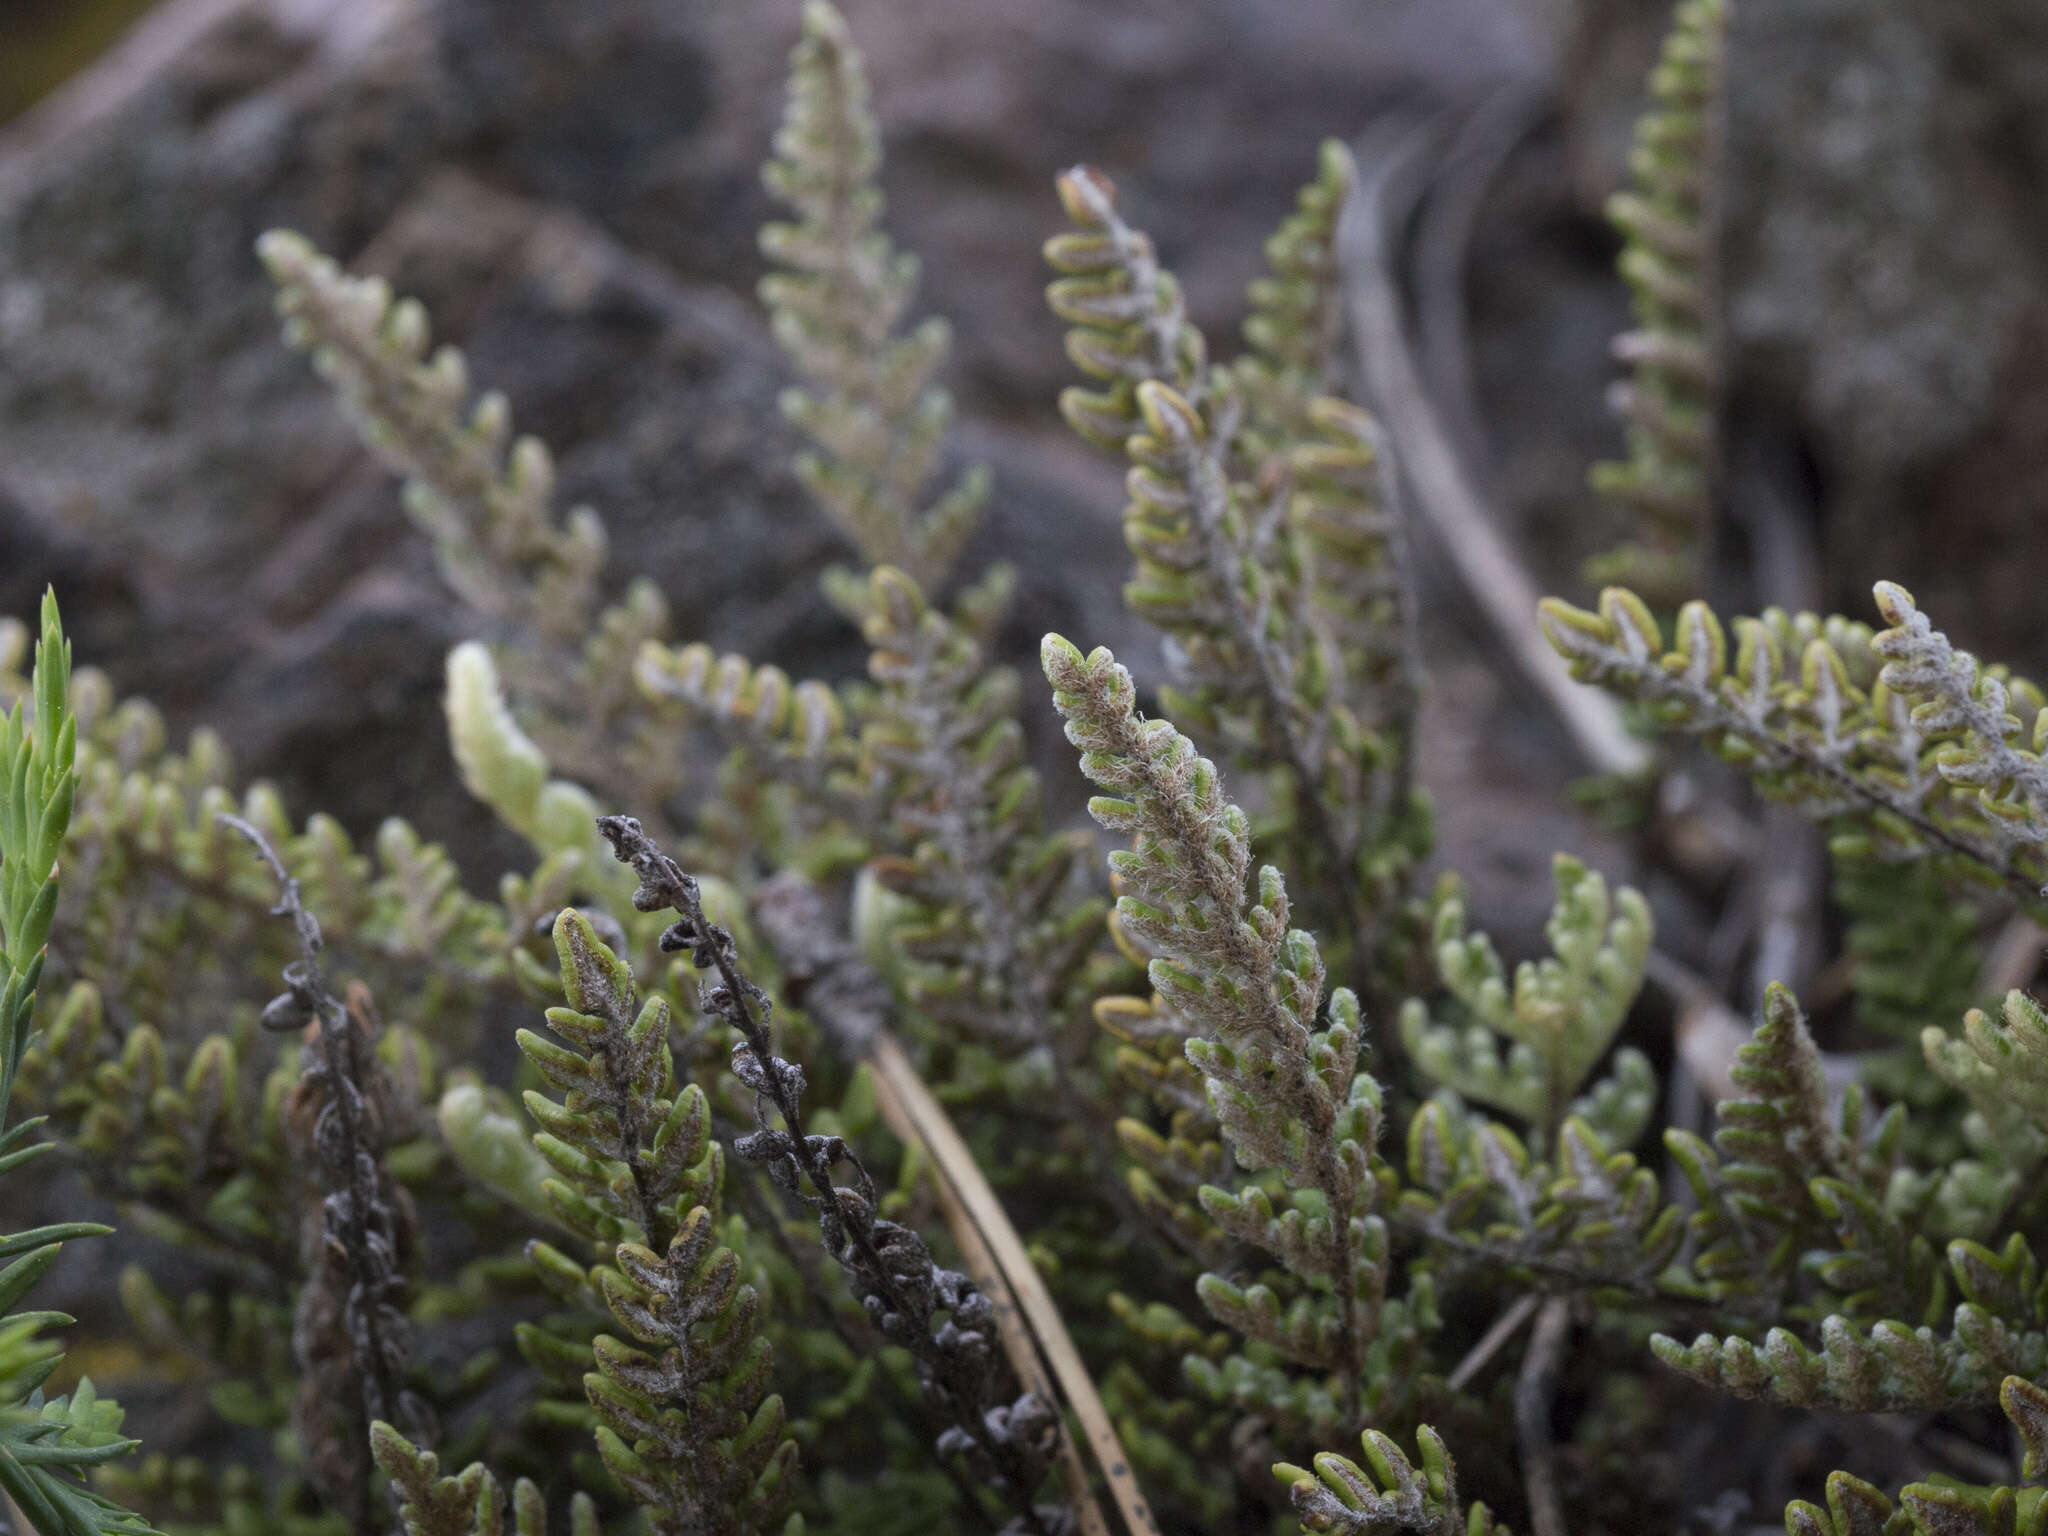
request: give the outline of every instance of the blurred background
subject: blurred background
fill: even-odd
[[[442,656],[457,632],[424,543],[304,362],[280,346],[252,240],[281,223],[416,295],[561,460],[564,497],[604,511],[618,564],[664,584],[684,633],[804,673],[842,676],[861,665],[858,641],[818,598],[815,573],[841,551],[786,469],[791,440],[773,405],[785,375],[754,300],[761,184],[797,0],[155,0],[6,0],[0,7],[0,611],[25,612],[45,579],[57,581],[81,656],[164,706],[175,727],[217,726],[247,771],[279,780],[296,814],[325,807],[359,835],[399,809],[485,876],[513,861],[450,774],[439,708]],[[1119,471],[1069,438],[1052,403],[1069,370],[1041,296],[1054,171],[1081,158],[1106,167],[1178,271],[1218,353],[1233,351],[1243,285],[1325,136],[1423,144],[1398,268],[1427,388],[1483,492],[1547,589],[1585,600],[1579,560],[1614,537],[1584,486],[1585,466],[1620,446],[1603,398],[1626,308],[1600,203],[1615,187],[1667,6],[1656,0],[844,0],[885,130],[891,229],[924,259],[922,306],[954,322],[960,452],[990,461],[999,487],[966,572],[999,555],[1022,569],[1015,642],[1053,626],[1157,672],[1157,643],[1123,615]],[[2048,5],[2021,0],[1740,0],[1734,20],[1725,230],[1730,506],[1715,595],[1738,606],[1789,598],[1867,616],[1873,578],[1902,578],[1962,643],[2030,669],[2048,661],[2048,518]],[[1482,920],[1511,942],[1541,922],[1553,847],[1614,853],[1560,796],[1582,764],[1513,680],[1439,558],[1426,563],[1432,692],[1422,754],[1444,817],[1441,860],[1475,882]],[[1079,779],[1056,757],[1056,792],[1078,800]]]

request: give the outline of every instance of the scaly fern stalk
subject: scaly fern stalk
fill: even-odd
[[[374,1028],[368,994],[359,989],[346,1006],[328,990],[318,959],[324,944],[318,920],[302,901],[300,887],[259,828],[230,817],[226,824],[252,844],[278,884],[276,912],[293,926],[299,958],[284,969],[285,988],[262,1011],[265,1029],[307,1033],[301,1078],[284,1113],[297,1154],[319,1169],[320,1221],[307,1232],[307,1282],[300,1294],[293,1338],[302,1376],[292,1418],[313,1480],[329,1503],[347,1516],[363,1536],[379,1526],[370,1486],[368,1424],[402,1417],[415,1426],[427,1423],[426,1405],[401,1385],[411,1358],[410,1332],[402,1307],[407,1282],[402,1268],[414,1245],[412,1208],[382,1162],[384,1128],[391,1116],[391,1087],[373,1056]]]
[[[588,1270],[546,1242],[528,1245],[541,1276],[569,1300],[606,1307],[628,1338],[597,1337],[583,1384],[597,1416],[596,1440],[605,1465],[645,1512],[658,1536],[748,1536],[777,1529],[794,1496],[797,1448],[785,1435],[782,1399],[765,1391],[774,1367],[755,1289],[742,1281],[739,1257],[716,1239],[723,1155],[709,1134],[710,1106],[696,1085],[676,1086],[668,1004],[658,996],[641,1003],[632,969],[602,942],[588,919],[571,907],[556,919],[555,934],[565,1005],[548,1010],[548,1021],[560,1044],[521,1030],[519,1046],[560,1099],[530,1090],[525,1105],[542,1129],[533,1140],[556,1174],[542,1190],[563,1225],[610,1256]],[[544,1341],[529,1329],[522,1337],[531,1357]]]
[[[741,970],[731,933],[705,918],[699,888],[628,816],[606,816],[599,825],[619,861],[630,865],[638,879],[633,906],[641,912],[674,911],[678,918],[660,937],[664,951],[689,953],[696,967],[717,977],[701,994],[705,1009],[735,1031],[732,1071],[755,1094],[759,1128],[733,1145],[742,1159],[763,1164],[776,1187],[805,1201],[817,1216],[822,1241],[884,1337],[913,1354],[930,1404],[952,1424],[937,1445],[942,1457],[962,1456],[1008,1503],[1024,1529],[1043,1535],[1059,1517],[1040,1509],[1033,1499],[1051,1464],[1060,1431],[1056,1408],[1029,1391],[1013,1398],[992,1339],[992,1304],[965,1275],[935,1265],[915,1231],[877,1217],[878,1195],[873,1180],[843,1137],[806,1133],[801,1105],[804,1072],[775,1053],[767,1024],[769,999]],[[842,1161],[852,1168],[853,1187],[835,1186],[832,1171]],[[940,1313],[950,1313],[950,1323],[934,1326]]]
[[[70,653],[53,591],[45,593],[27,708],[18,700],[0,723],[0,1182],[49,1149],[49,1144],[29,1140],[39,1122],[28,1120],[6,1127],[13,1086],[31,1038],[38,985],[57,902],[57,866],[73,806],[77,725],[69,710]],[[150,1536],[146,1523],[88,1488],[85,1475],[130,1450],[135,1442],[120,1438],[121,1410],[83,1379],[70,1396],[45,1399],[42,1386],[64,1361],[62,1349],[42,1335],[47,1328],[71,1321],[61,1313],[15,1311],[25,1295],[54,1262],[65,1240],[109,1233],[105,1226],[75,1221],[0,1235],[0,1488],[42,1536]]]
[[[1141,722],[1130,677],[1105,649],[1085,657],[1064,639],[1048,635],[1041,650],[1045,670],[1085,773],[1108,794],[1091,801],[1091,813],[1110,831],[1135,834],[1134,848],[1111,857],[1122,886],[1117,918],[1132,938],[1154,952],[1149,975],[1162,999],[1203,1033],[1187,1041],[1187,1058],[1203,1075],[1211,1107],[1241,1167],[1281,1169],[1291,1209],[1277,1215],[1261,1187],[1235,1195],[1211,1185],[1199,1197],[1210,1218],[1235,1238],[1273,1253],[1305,1287],[1292,1310],[1282,1315],[1277,1294],[1264,1284],[1243,1291],[1215,1273],[1204,1276],[1200,1293],[1213,1315],[1292,1360],[1328,1368],[1334,1382],[1324,1416],[1356,1424],[1364,1408],[1369,1359],[1387,1309],[1387,1240],[1370,1161],[1380,1121],[1378,1084],[1356,1069],[1359,1017],[1355,996],[1338,988],[1321,1027],[1323,967],[1314,939],[1287,926],[1288,902],[1278,870],[1263,868],[1251,895],[1249,826],[1242,811],[1224,798],[1216,770],[1166,721]]]
[[[1701,735],[1714,753],[1744,769],[1763,793],[1829,825],[1836,855],[1894,861],[1932,855],[1965,879],[2001,885],[2011,900],[2038,909],[2048,867],[2048,777],[2034,752],[2011,745],[2013,708],[2035,723],[2044,718],[2041,690],[2021,679],[1980,672],[1975,659],[1950,647],[1900,587],[1882,582],[1878,601],[1895,627],[1877,636],[1851,621],[1772,612],[1735,622],[1736,653],[1731,659],[1722,623],[1703,602],[1688,603],[1675,621],[1672,651],[1642,599],[1624,589],[1609,588],[1593,613],[1547,598],[1538,616],[1546,636],[1580,678],[1647,707],[1660,727]]]
[[[880,224],[884,200],[875,180],[881,162],[880,135],[870,111],[863,62],[838,12],[823,0],[806,0],[802,39],[791,54],[788,106],[763,178],[771,192],[798,215],[795,223],[769,223],[759,232],[762,251],[779,268],[759,285],[775,334],[809,387],[785,391],[781,409],[815,446],[796,460],[796,473],[868,565],[897,565],[928,590],[942,581],[974,526],[989,489],[987,471],[976,464],[931,504],[920,506],[953,418],[950,398],[930,382],[943,365],[951,337],[946,322],[933,316],[901,335],[897,328],[911,301],[917,275],[917,258],[894,248]]]

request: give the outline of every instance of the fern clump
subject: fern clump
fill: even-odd
[[[811,0],[764,180],[790,217],[762,231],[764,321],[793,368],[782,410],[806,443],[791,470],[854,556],[823,584],[866,670],[836,683],[723,649],[645,576],[618,584],[601,514],[555,507],[553,459],[406,300],[283,232],[261,241],[286,333],[404,485],[462,632],[444,668],[450,772],[505,829],[493,885],[395,815],[363,841],[237,774],[227,744],[203,730],[174,744],[158,712],[71,660],[51,596],[36,628],[0,621],[0,1175],[18,1210],[88,1192],[142,1240],[92,1341],[172,1400],[166,1448],[131,1457],[120,1410],[63,1362],[56,1313],[15,1311],[83,1220],[0,1235],[0,1490],[40,1536],[547,1536],[800,1536],[801,1531],[1068,1533],[1277,1530],[1441,1536],[1704,1529],[1757,1486],[1742,1458],[1807,1410],[1927,1453],[1927,1478],[1883,1487],[1837,1471],[1784,1512],[1794,1536],[1942,1536],[2048,1530],[2048,1010],[2024,986],[2048,887],[2048,698],[1960,647],[1893,581],[1875,587],[1880,624],[1775,609],[1725,622],[1697,596],[1722,483],[1716,214],[1727,7],[1684,0],[1657,70],[1617,220],[1638,326],[1622,343],[1627,458],[1594,478],[1631,533],[1602,568],[1633,584],[1523,616],[1639,729],[1699,740],[1731,773],[1646,751],[1645,804],[1711,809],[1731,834],[1716,887],[1657,837],[1611,868],[1560,850],[1541,936],[1435,857],[1419,715],[1428,666],[1407,518],[1428,509],[1431,457],[1366,410],[1348,328],[1355,220],[1384,214],[1385,185],[1327,142],[1248,288],[1243,355],[1221,362],[1108,175],[1083,165],[1060,174],[1049,299],[1081,376],[1058,409],[1123,471],[1128,606],[1151,636],[1118,657],[1045,636],[1038,683],[1006,648],[1014,573],[958,570],[993,482],[951,443],[944,321],[909,321],[918,265],[881,228],[880,131],[846,20]],[[1782,869],[1749,792],[1822,827],[1833,907],[1756,896]],[[1057,718],[1097,796],[1071,825],[1031,740]],[[1712,1420],[1731,1450],[1678,1459],[1707,1392],[1770,1404]],[[1833,957],[1809,982],[1774,976],[1777,924]]]

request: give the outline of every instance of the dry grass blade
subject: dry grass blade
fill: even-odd
[[[995,1306],[1005,1348],[1026,1386],[1071,1409],[1130,1536],[1155,1536],[1159,1530],[1091,1377],[1072,1342],[1057,1307],[996,1196],[948,1116],[891,1036],[878,1035],[870,1051],[883,1116],[900,1139],[921,1141],[941,1174],[941,1201],[971,1273]],[[1063,1437],[1060,1471],[1082,1531],[1090,1536],[1110,1536],[1106,1518],[1089,1491],[1086,1470],[1068,1437]]]

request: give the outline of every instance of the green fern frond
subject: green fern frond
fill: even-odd
[[[512,441],[510,407],[502,395],[487,393],[463,416],[472,390],[462,353],[445,345],[429,355],[430,333],[426,311],[416,300],[396,300],[381,278],[352,279],[300,235],[273,230],[259,241],[258,253],[276,285],[287,344],[310,353],[315,369],[334,386],[370,446],[407,479],[406,510],[434,538],[445,576],[463,600],[484,614],[517,620],[560,642],[581,641],[592,617],[595,586],[609,549],[602,523],[589,508],[578,508],[558,522],[552,507],[555,470],[546,446],[531,436]]]
[[[1629,163],[1631,188],[1609,199],[1607,215],[1624,240],[1619,269],[1630,290],[1637,328],[1616,339],[1615,356],[1632,369],[1628,382],[1615,384],[1611,398],[1626,427],[1627,458],[1593,467],[1593,490],[1627,518],[1635,537],[1591,561],[1587,573],[1597,583],[1630,585],[1643,591],[1655,607],[1668,612],[1700,588],[1702,559],[1710,537],[1718,453],[1716,416],[1721,385],[1718,255],[1723,99],[1729,6],[1726,0],[1681,0],[1649,81],[1653,104],[1638,124]]]
[[[937,1022],[1008,1052],[1049,1045],[1061,1062],[1075,1054],[1061,1030],[1076,1006],[1070,991],[1101,930],[1104,907],[1073,887],[1086,839],[1045,833],[1037,775],[1023,761],[1023,732],[1016,718],[1019,685],[1013,671],[986,666],[980,645],[928,602],[908,575],[885,566],[872,573],[863,612],[876,698],[862,728],[863,776],[879,782],[892,811],[894,841],[904,851],[869,865],[881,884],[908,904],[889,932],[892,943],[912,964],[909,996]]]
[[[1418,1468],[1389,1436],[1368,1430],[1362,1438],[1365,1466],[1331,1452],[1316,1456],[1313,1471],[1284,1463],[1275,1466],[1274,1473],[1289,1486],[1289,1500],[1305,1530],[1335,1536],[1391,1536],[1404,1531],[1431,1536],[1511,1536],[1482,1503],[1465,1510],[1457,1498],[1454,1465],[1442,1439],[1426,1424],[1416,1434],[1423,1462]]]
[[[544,1243],[528,1251],[553,1288],[585,1301],[600,1298],[626,1337],[596,1337],[583,1383],[597,1418],[596,1443],[606,1466],[650,1516],[656,1530],[738,1536],[776,1529],[795,1495],[796,1444],[785,1436],[782,1400],[766,1392],[773,1356],[760,1328],[758,1293],[742,1280],[738,1256],[716,1239],[724,1151],[709,1135],[709,1103],[695,1084],[676,1086],[668,1005],[656,996],[642,1005],[631,968],[605,945],[582,914],[566,908],[554,926],[565,1003],[546,1014],[556,1042],[521,1030],[518,1044],[551,1091],[526,1093],[526,1108],[540,1127],[533,1142],[556,1174],[542,1188],[562,1225],[609,1256],[588,1269]]]
[[[1785,1523],[1790,1536],[2044,1536],[2048,1531],[2048,1499],[2039,1487],[2016,1490],[2010,1487],[1969,1486],[1947,1479],[1910,1484],[1900,1491],[1897,1506],[1882,1491],[1844,1472],[1831,1473],[1826,1484],[1827,1509],[1799,1500],[1786,1508]],[[2026,1452],[2022,1477],[2038,1486],[2048,1472],[2042,1449],[2048,1437],[2048,1393],[2016,1375],[2003,1381],[1998,1397]]]
[[[796,460],[797,475],[867,564],[899,566],[927,589],[942,581],[974,527],[989,489],[987,470],[975,464],[932,503],[921,505],[953,420],[950,397],[932,383],[950,348],[950,328],[936,316],[899,333],[917,281],[916,256],[896,250],[881,227],[880,136],[869,108],[863,61],[839,13],[823,0],[806,0],[802,38],[791,54],[788,105],[763,177],[771,193],[797,213],[796,223],[770,223],[760,230],[761,249],[779,269],[762,279],[759,291],[776,336],[808,386],[784,392],[782,411],[815,445]]]
[[[1432,1023],[1426,1003],[1412,998],[1403,1009],[1400,1026],[1407,1051],[1426,1076],[1469,1097],[1516,1115],[1547,1133],[1561,1124],[1593,1068],[1609,1048],[1642,984],[1654,927],[1642,895],[1625,887],[1610,901],[1605,880],[1575,860],[1559,854],[1552,864],[1558,898],[1546,926],[1554,956],[1518,966],[1511,984],[1486,935],[1466,937],[1463,899],[1450,899],[1437,912],[1434,937],[1439,975],[1472,1023],[1464,1028]],[[1635,1082],[1648,1070],[1638,1055],[1618,1072]],[[1511,1046],[1504,1060],[1499,1051],[1502,1040]]]
[[[1277,869],[1260,869],[1253,894],[1249,822],[1225,797],[1215,767],[1166,721],[1141,721],[1130,676],[1103,648],[1086,657],[1059,636],[1046,636],[1040,654],[1069,738],[1081,752],[1083,772],[1108,793],[1091,801],[1090,812],[1107,830],[1134,835],[1133,847],[1110,857],[1120,885],[1116,920],[1132,942],[1152,954],[1148,976],[1163,1002],[1198,1031],[1185,1042],[1186,1059],[1204,1078],[1210,1107],[1241,1168],[1278,1170],[1287,1190],[1276,1202],[1257,1183],[1233,1192],[1207,1185],[1198,1192],[1203,1210],[1222,1232],[1272,1253],[1292,1274],[1286,1303],[1276,1291],[1247,1292],[1214,1273],[1200,1283],[1205,1302],[1218,1317],[1270,1348],[1300,1360],[1315,1340],[1317,1363],[1336,1365],[1334,1391],[1305,1380],[1303,1389],[1332,1405],[1328,1421],[1358,1423],[1370,1349],[1386,1323],[1405,1333],[1409,1320],[1387,1313],[1387,1241],[1371,1159],[1381,1121],[1380,1085],[1356,1068],[1360,1023],[1357,999],[1345,988],[1331,993],[1324,1016],[1322,958],[1311,935],[1288,927],[1288,897]]]
[[[1317,177],[1298,192],[1296,208],[1265,243],[1266,271],[1247,286],[1248,313],[1242,329],[1248,350],[1234,366],[1247,409],[1246,443],[1256,458],[1268,459],[1308,434],[1310,408],[1320,398],[1338,395],[1342,376],[1342,348],[1345,336],[1342,278],[1337,249],[1338,229],[1357,182],[1357,168],[1343,142],[1332,138],[1320,145]]]
[[[370,1426],[370,1441],[377,1464],[389,1479],[398,1498],[398,1514],[407,1536],[549,1536],[547,1501],[534,1484],[523,1477],[514,1485],[509,1512],[497,1479],[479,1462],[454,1475],[441,1475],[438,1457],[412,1444],[389,1425],[380,1421]],[[596,1505],[587,1494],[577,1493],[570,1503],[569,1536],[600,1536]]]
[[[2037,908],[2048,869],[2048,778],[2031,752],[2012,747],[2007,738],[2019,728],[2006,708],[2045,720],[2041,690],[2021,679],[1978,672],[1974,659],[1953,650],[1895,584],[1882,583],[1878,600],[1896,626],[1880,635],[1847,620],[1776,612],[1736,620],[1733,657],[1720,619],[1702,602],[1687,603],[1675,622],[1671,650],[1647,606],[1632,592],[1610,587],[1593,613],[1547,598],[1538,615],[1544,634],[1578,677],[1646,708],[1659,728],[1700,735],[1711,750],[1747,773],[1762,793],[1828,825],[1836,856],[1889,862],[1932,857],[1963,880],[2000,885],[2010,898]],[[1939,669],[1954,664],[1953,681]]]

